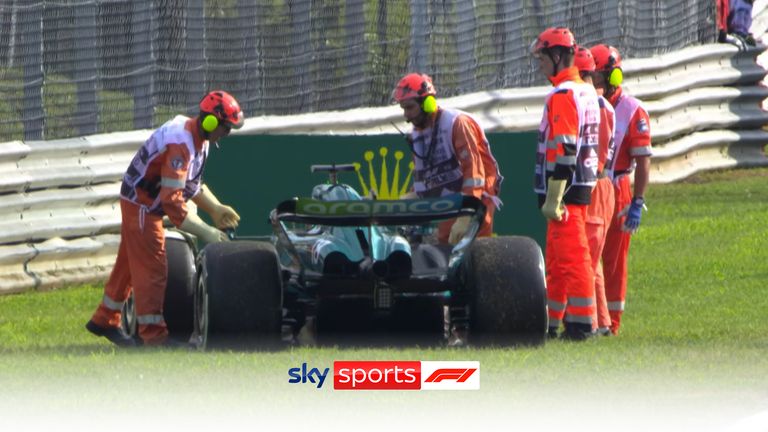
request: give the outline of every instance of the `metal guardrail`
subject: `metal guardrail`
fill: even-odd
[[[49,188],[72,187],[115,181],[120,177],[139,144],[149,136],[149,131],[133,132],[101,135],[72,139],[48,141],[15,142],[0,144],[0,167],[6,168],[0,172],[0,193],[19,192]]]
[[[627,91],[647,102],[671,97],[695,89],[709,89],[702,92],[713,91],[720,87],[752,87],[764,77],[767,72],[754,62],[759,49],[743,52],[729,44],[712,44],[704,46],[694,47],[650,59],[629,59],[624,61],[625,87]],[[239,132],[245,134],[323,134],[353,135],[392,134],[394,130],[390,123],[395,122],[401,129],[408,126],[403,122],[402,113],[394,107],[377,107],[341,112],[326,112],[289,116],[267,116],[245,120],[245,125]],[[541,117],[542,101],[550,87],[536,87],[520,89],[507,89],[469,94],[441,100],[441,104],[465,110],[475,115],[481,122],[487,131],[528,131],[537,129]]]
[[[0,246],[0,294],[26,291],[30,289],[47,289],[72,284],[83,283],[106,279],[113,265],[119,244],[119,235],[115,234],[104,235],[67,240],[55,237],[40,243],[32,243]]]
[[[0,144],[0,294],[103,279],[107,276],[112,265],[119,240],[120,211],[118,205],[119,179],[136,149],[149,135],[151,131],[145,130],[47,142],[10,142]],[[760,104],[768,97],[768,89],[760,85],[767,72],[754,61],[761,49],[742,51],[731,45],[722,44],[695,47],[651,59],[625,60],[625,89],[643,100],[651,116],[654,141],[651,181],[664,183],[681,179],[703,170],[737,166],[766,166],[768,162],[763,150],[768,140],[768,132],[762,130],[768,119]],[[240,134],[313,134],[360,135],[393,133],[392,121],[404,128],[401,111],[394,106],[281,117],[270,116],[248,119]],[[540,87],[477,93],[443,100],[444,105],[463,109],[474,114],[488,131],[528,131],[536,129],[540,120],[543,98],[549,88]],[[763,10],[755,20],[768,28],[768,14]]]

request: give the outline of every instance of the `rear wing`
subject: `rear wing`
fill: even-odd
[[[308,198],[296,198],[282,202],[276,207],[274,215],[279,221],[334,226],[406,225],[416,225],[433,221],[454,218],[461,216],[473,216],[480,221],[485,213],[485,206],[478,198],[456,194],[435,198],[396,200],[361,200],[339,201],[321,201]]]

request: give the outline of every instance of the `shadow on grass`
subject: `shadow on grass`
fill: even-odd
[[[186,347],[122,347],[97,342],[66,345],[46,346],[0,347],[0,356],[11,356],[15,355],[49,357],[61,356],[72,357],[87,357],[95,355],[134,354],[144,354],[170,352],[201,353],[205,352],[214,353],[228,352],[251,353],[277,353],[289,351],[293,348],[358,349],[417,349],[421,348],[455,350],[497,349],[499,345],[477,341],[453,345],[438,335],[419,333],[386,333],[369,332],[367,333],[330,333],[309,341],[283,341],[276,343],[266,344],[262,341],[257,341],[240,338],[232,338],[220,339],[203,350],[190,345]],[[533,348],[543,346],[543,343],[532,343],[526,339],[506,341],[501,347],[506,348]]]
[[[61,356],[84,357],[95,355],[122,353],[147,353],[155,351],[160,352],[164,351],[169,352],[174,349],[138,347],[132,347],[126,348],[98,343],[91,344],[81,344],[50,346],[33,346],[13,348],[0,348],[0,356],[9,355],[28,355],[51,356]]]
[[[474,343],[470,340],[446,340],[441,336],[432,334],[412,333],[395,334],[389,333],[385,334],[373,332],[365,333],[339,333],[324,333],[310,340],[302,340],[282,341],[278,343],[267,344],[239,339],[217,340],[216,343],[209,343],[204,352],[276,353],[289,351],[294,348],[314,348],[334,350],[387,349],[398,350],[421,349],[459,351],[465,350],[502,349],[525,349],[538,348],[545,345],[541,338],[519,337],[511,337],[495,340],[488,340],[476,337]]]

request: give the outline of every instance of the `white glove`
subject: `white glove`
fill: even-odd
[[[225,233],[207,224],[194,213],[188,213],[186,218],[179,227],[179,228],[196,236],[201,241],[205,243],[212,243],[216,242],[229,241],[229,239]]]
[[[449,236],[448,242],[454,245],[459,242],[466,233],[468,229],[471,218],[470,216],[459,216],[456,220],[452,226]]]
[[[566,211],[565,204],[562,202],[566,186],[566,180],[558,180],[551,178],[548,181],[548,187],[545,201],[541,208],[541,212],[547,219],[559,221],[562,220],[563,216]]]
[[[233,228],[231,229],[238,228],[240,217],[236,211],[230,206],[220,204],[213,209],[210,215],[213,220],[216,227],[220,229]]]
[[[198,194],[191,199],[196,205],[210,215],[216,227],[220,229],[231,228],[235,229],[238,225],[240,217],[232,207],[221,204],[217,198],[207,185],[203,185]]]

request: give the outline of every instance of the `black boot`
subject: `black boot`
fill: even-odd
[[[549,339],[557,339],[558,337],[558,328],[556,327],[549,327],[547,333],[548,340]]]
[[[609,327],[600,327],[599,329],[598,327],[596,334],[600,336],[607,336],[605,337],[613,336],[613,334],[610,329]]]
[[[594,334],[592,331],[592,326],[588,324],[564,322],[565,329],[561,337],[566,340],[577,341],[583,341],[593,336]]]
[[[124,332],[121,328],[109,327],[108,328],[102,327],[90,320],[90,321],[86,323],[85,327],[88,331],[97,336],[105,337],[114,344],[123,347],[136,347],[136,341]]]

